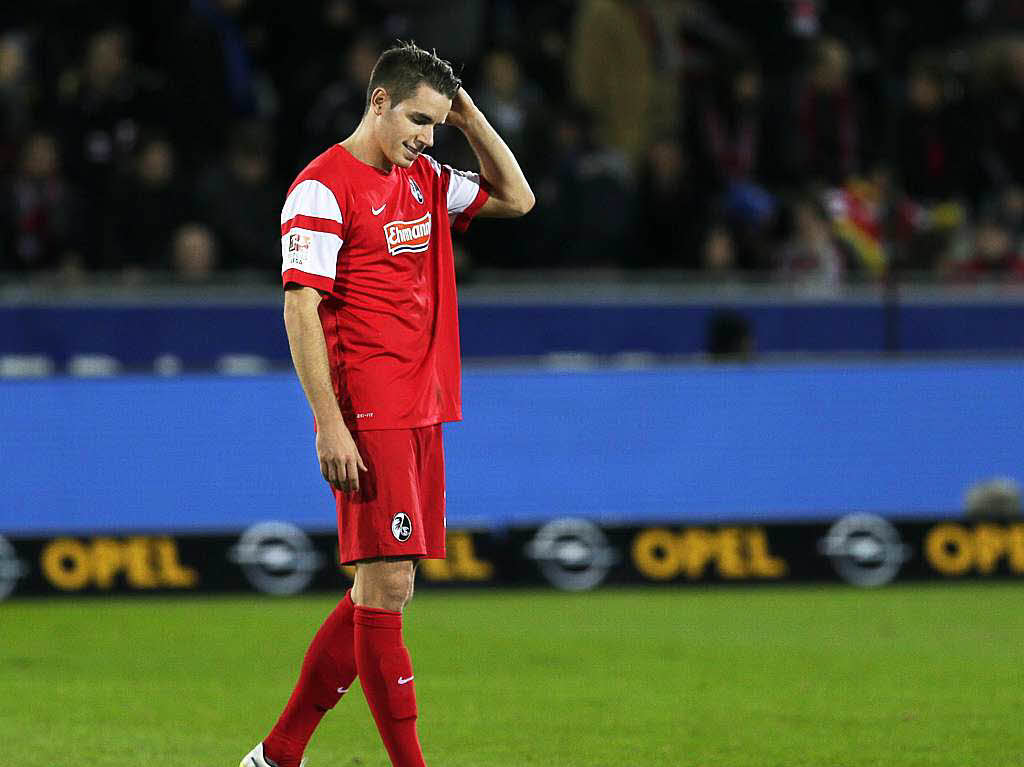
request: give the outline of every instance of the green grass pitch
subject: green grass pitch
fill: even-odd
[[[842,587],[622,589],[575,595],[546,591],[420,592],[408,610],[406,636],[416,667],[421,736],[428,762],[439,767],[607,767],[661,765],[704,767],[826,767],[1007,766],[1024,764],[1024,586],[1007,583],[893,587],[869,592]],[[265,734],[288,695],[308,639],[335,600],[319,596],[287,599],[257,597],[28,601],[0,604],[0,752],[11,767],[174,765],[235,767],[240,757]],[[307,751],[312,767],[376,767],[388,764],[361,694],[356,688],[325,719]]]

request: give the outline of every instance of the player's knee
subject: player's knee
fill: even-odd
[[[401,611],[408,601],[411,591],[412,573],[411,569],[397,568],[374,573],[363,581],[361,594],[362,602],[365,606],[395,611]]]

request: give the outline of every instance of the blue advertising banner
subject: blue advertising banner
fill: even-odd
[[[850,301],[701,302],[687,303],[486,303],[463,301],[460,307],[462,354],[470,358],[502,358],[574,352],[602,355],[639,351],[661,355],[692,355],[706,352],[710,325],[721,310],[735,312],[748,323],[757,352],[774,353],[984,352],[1005,354],[1024,351],[1024,301],[992,301],[908,302],[891,309],[882,300]],[[291,364],[278,301],[259,304],[235,304],[41,305],[0,306],[0,355],[45,355],[61,370],[75,354],[106,354],[130,369],[150,369],[161,355],[174,355],[189,369],[210,369],[223,354],[256,355],[275,365]]]
[[[535,524],[559,516],[581,517],[606,524],[826,520],[847,512],[868,512],[896,518],[929,518],[960,513],[967,489],[994,476],[1024,480],[1023,363],[1017,362],[701,366],[565,374],[536,371],[471,371],[464,377],[464,423],[445,426],[449,527],[471,529]],[[175,378],[49,379],[0,383],[0,534],[240,530],[255,520],[278,519],[315,531],[334,527],[333,501],[316,467],[310,414],[294,375],[275,374],[248,378],[185,376]]]

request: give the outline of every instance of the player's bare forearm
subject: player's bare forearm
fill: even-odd
[[[367,470],[352,437],[343,420],[332,385],[324,335],[318,312],[321,296],[315,289],[307,287],[286,289],[284,316],[291,354],[299,379],[318,424],[316,443],[317,456],[324,479],[338,489],[346,491],[359,491],[359,470]]]
[[[481,175],[489,187],[490,197],[477,215],[483,216],[508,217],[522,216],[531,210],[535,202],[534,194],[517,160],[511,150],[464,90],[460,89],[454,100],[447,122],[462,130],[479,161]]]
[[[322,325],[319,320],[318,307],[322,296],[314,289],[307,287],[287,289],[285,293],[284,319],[292,358],[299,379],[320,428],[329,429],[344,425],[331,381],[330,371]]]

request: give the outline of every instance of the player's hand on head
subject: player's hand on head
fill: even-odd
[[[343,492],[359,492],[359,472],[367,470],[352,436],[348,429],[342,425],[336,429],[321,429],[317,432],[316,447],[322,476],[333,487]]]
[[[471,110],[476,109],[475,103],[464,88],[460,87],[452,101],[452,105],[444,124],[459,128],[464,127],[467,118]]]

